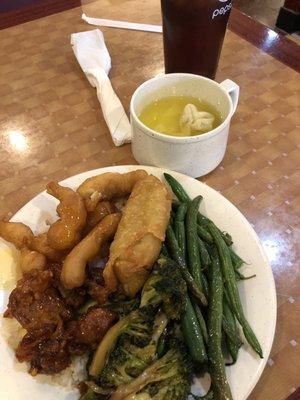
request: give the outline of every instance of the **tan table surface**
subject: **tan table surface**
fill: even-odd
[[[299,102],[300,82],[297,73],[228,30],[226,37],[217,77],[218,82],[229,77],[241,86],[241,97],[237,112],[233,119],[228,147],[224,160],[216,170],[201,180],[218,190],[239,208],[253,225],[269,257],[276,282],[278,305],[278,319],[275,339],[270,358],[261,379],[249,399],[254,400],[283,400],[300,385],[300,319],[299,212],[300,208],[299,183]],[[74,57],[69,43],[71,33],[95,28],[81,21],[81,7],[0,31],[0,218],[8,218],[45,187],[49,180],[59,180],[84,171],[105,166],[135,163],[129,145],[118,148],[114,147],[103,119],[95,91],[85,78]],[[132,93],[139,84],[163,70],[162,38],[160,34],[104,28],[106,42],[112,57],[113,67],[110,75],[114,87],[127,111]],[[84,10],[88,15],[142,22],[160,23],[159,2],[140,0],[104,0],[84,6]]]

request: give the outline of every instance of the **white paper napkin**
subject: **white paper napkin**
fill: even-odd
[[[111,134],[113,142],[117,146],[130,142],[131,138],[131,132],[129,120],[119,99],[113,89],[108,75],[111,67],[111,59],[105,43],[103,33],[99,29],[71,34],[71,42],[74,53],[82,69],[90,83],[97,91],[97,96],[102,108],[103,115]]]

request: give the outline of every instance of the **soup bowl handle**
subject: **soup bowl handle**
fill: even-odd
[[[237,106],[239,98],[239,95],[240,89],[238,85],[236,83],[229,79],[227,79],[220,83],[220,86],[228,93],[231,98],[232,104],[232,109],[231,116],[235,113]]]

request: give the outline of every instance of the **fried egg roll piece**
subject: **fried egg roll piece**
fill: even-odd
[[[110,172],[88,178],[78,187],[77,192],[84,198],[86,207],[89,212],[94,211],[99,201],[110,200],[117,197],[122,197],[130,194],[136,182],[144,178],[148,175],[146,171],[142,170],[137,170],[122,174]]]
[[[169,219],[171,207],[171,196],[167,187],[156,177],[149,175],[145,179],[138,181],[135,185],[123,211],[122,217],[113,242],[110,248],[110,254],[108,262],[104,270],[104,277],[106,286],[110,292],[115,291],[120,283],[125,293],[130,297],[134,297],[142,287],[150,273],[152,267],[158,256],[165,237],[165,232]]]

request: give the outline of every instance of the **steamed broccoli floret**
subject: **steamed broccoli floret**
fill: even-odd
[[[152,272],[145,284],[142,291],[140,308],[149,305],[157,305],[161,304],[164,311],[170,319],[179,319],[184,309],[185,303],[186,285],[176,264],[171,260],[163,256],[161,256],[156,263]]]
[[[126,328],[119,338],[115,348],[110,355],[108,360],[103,370],[98,378],[97,383],[104,389],[116,389],[119,385],[124,384],[129,382],[141,374],[156,358],[156,352],[159,339],[167,324],[168,320],[164,314],[158,313],[150,326],[148,326],[147,337],[149,338],[147,344],[141,342],[139,335],[136,341],[136,333],[145,333],[139,329],[134,329],[134,335],[131,335],[132,327],[129,330]],[[152,310],[148,308],[148,313],[147,321],[150,321],[149,314]],[[145,309],[140,309],[139,311],[143,311],[145,316]]]
[[[142,291],[140,307],[124,317],[108,331],[99,346],[95,354],[89,371],[91,376],[97,380],[97,384],[104,390],[113,391],[127,385],[143,376],[144,370],[151,368],[154,364],[162,370],[164,364],[156,365],[157,360],[169,347],[164,347],[163,351],[158,351],[160,340],[170,320],[179,319],[185,306],[186,286],[176,265],[173,261],[164,257],[160,257]],[[169,368],[169,373],[159,377],[160,383],[155,380],[145,383],[136,393],[139,398],[147,398],[153,391],[153,385],[147,386],[155,382],[156,396],[167,395],[166,400],[176,395],[173,400],[181,399],[175,392],[182,386],[181,391],[185,391],[185,374],[181,379],[177,364],[181,360],[180,372],[183,367],[183,353],[177,347],[168,351],[161,359],[169,362],[169,367],[164,366],[165,370]],[[143,388],[144,394],[137,393]],[[179,382],[177,390],[175,383]],[[158,400],[163,398],[157,396]]]
[[[107,363],[98,379],[97,383],[104,388],[110,388],[114,389],[118,386],[129,382],[141,374],[148,365],[141,359],[136,356],[133,352],[126,348],[126,345],[117,345],[117,346],[110,355],[109,362]]]
[[[125,338],[133,344],[142,347],[146,346],[152,340],[152,333],[155,316],[155,311],[152,306],[149,307],[135,310],[120,320],[110,328],[99,345],[93,357],[93,359],[89,368],[89,373],[93,378],[98,377],[109,357],[121,335],[125,341]]]
[[[173,342],[172,346],[167,353],[144,370],[144,372],[136,378],[130,382],[119,387],[117,389],[110,399],[113,400],[118,400],[126,398],[130,399],[139,394],[150,395],[150,398],[157,400],[185,400],[190,392],[190,387],[189,376],[191,369],[191,363],[183,343]]]
[[[118,294],[113,294],[113,295],[105,305],[105,307],[112,311],[117,313],[118,314],[120,318],[122,318],[139,307],[139,302],[140,304],[139,298],[129,299],[129,300],[124,297],[124,295]]]
[[[149,307],[141,308],[132,312],[129,322],[125,328],[122,333],[123,339],[127,338],[130,342],[140,347],[144,347],[150,342],[152,335],[153,326],[156,313],[156,309],[151,306]]]

